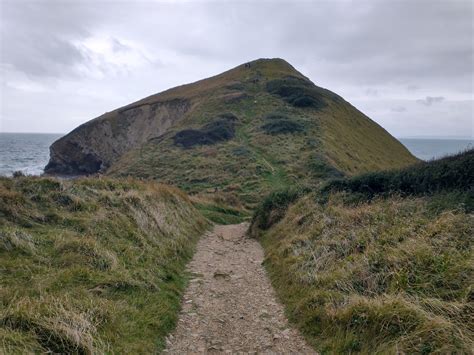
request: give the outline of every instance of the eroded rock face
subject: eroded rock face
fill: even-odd
[[[168,101],[131,105],[103,115],[80,126],[67,135],[56,141],[50,148],[50,160],[45,169],[45,173],[50,174],[78,175],[91,174],[104,171],[115,161],[126,152],[140,146],[149,140],[160,136],[181,119],[191,107],[191,101],[183,99],[174,99]]]

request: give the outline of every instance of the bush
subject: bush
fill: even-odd
[[[323,91],[309,81],[294,77],[289,77],[285,79],[278,79],[267,82],[267,91],[273,94],[275,94],[281,97],[286,101],[296,107],[310,107],[316,109],[322,109],[327,105],[324,99]]]
[[[13,178],[17,178],[24,177],[25,175],[23,171],[19,170],[18,171],[14,171],[12,175]]]
[[[198,130],[193,129],[189,129],[178,132],[173,138],[175,145],[179,145],[185,148],[190,148],[199,145],[211,145],[232,139],[235,135],[234,121],[238,118],[231,114],[226,114],[219,117],[224,117],[207,124]]]
[[[310,191],[309,187],[297,187],[295,188],[288,188],[281,190],[275,191],[266,197],[256,210],[253,217],[250,230],[251,234],[256,235],[253,231],[257,231],[257,229],[266,230],[279,221],[284,217],[285,213],[289,206],[291,204]]]
[[[330,181],[321,190],[323,196],[327,196],[330,191],[344,191],[358,194],[366,199],[371,199],[379,195],[390,195],[394,193],[404,195],[430,195],[434,193],[445,191],[464,191],[469,198],[465,198],[467,210],[474,210],[472,203],[474,191],[474,148],[459,154],[428,162],[424,162],[401,170],[376,172],[364,174],[350,178]]]

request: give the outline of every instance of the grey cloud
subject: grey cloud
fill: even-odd
[[[66,77],[71,75],[74,66],[87,60],[82,51],[75,45],[75,41],[86,38],[90,35],[89,29],[96,18],[91,10],[85,4],[54,1],[43,1],[8,1],[2,2],[1,31],[1,40],[3,48],[1,58],[1,63],[29,76],[44,77]]]
[[[430,96],[427,96],[423,99],[421,99],[417,100],[417,103],[422,104],[426,106],[430,106],[435,103],[439,103],[445,100],[445,98],[441,96],[434,97]]]

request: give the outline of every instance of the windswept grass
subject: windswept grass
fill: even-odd
[[[473,200],[471,152],[398,171],[377,173],[341,180],[329,184],[323,189],[304,194],[293,191],[282,191],[270,194],[256,211],[250,231],[253,236],[260,238],[266,253],[265,263],[278,294],[286,305],[289,317],[301,330],[311,344],[322,353],[471,353],[474,346],[474,215],[465,200]]]
[[[163,348],[165,335],[173,328],[179,308],[180,296],[185,285],[184,266],[191,255],[198,236],[207,228],[208,224],[186,196],[179,190],[162,185],[131,180],[87,179],[64,181],[48,178],[19,177],[15,179],[0,178],[0,288],[0,353],[154,353]]]
[[[213,223],[222,225],[237,224],[241,223],[251,217],[250,211],[245,208],[239,199],[234,193],[226,192],[217,192],[205,193],[189,196],[194,205],[202,214],[205,217]]]
[[[287,306],[288,315],[318,350],[324,353],[377,352],[398,353],[469,353],[474,345],[474,310],[473,305],[474,255],[473,250],[474,216],[461,211],[449,211],[433,216],[427,212],[427,198],[389,198],[355,206],[348,206],[342,202],[340,194],[332,195],[326,208],[315,202],[311,193],[289,208],[284,218],[265,233],[261,239],[266,252],[266,265],[278,294]]]

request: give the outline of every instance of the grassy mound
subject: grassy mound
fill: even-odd
[[[289,317],[302,331],[310,343],[323,353],[469,353],[474,345],[473,308],[474,250],[474,216],[465,203],[466,196],[472,196],[471,151],[401,171],[372,174],[386,177],[393,182],[384,186],[397,187],[389,189],[381,188],[374,194],[376,184],[366,175],[332,182],[321,191],[317,190],[306,194],[284,191],[270,195],[257,210],[251,226],[251,235],[260,237],[266,253],[266,265],[277,292],[286,305]],[[409,181],[407,176],[413,180],[403,191],[395,181]],[[325,202],[320,204],[322,192],[325,196]]]
[[[114,352],[153,353],[163,348],[165,335],[173,328],[179,308],[181,294],[185,285],[184,267],[191,254],[197,238],[207,227],[207,223],[184,194],[176,189],[160,185],[129,180],[87,179],[64,181],[47,178],[20,177],[15,179],[0,178],[0,266],[1,270],[0,309],[0,353],[95,353]]]

